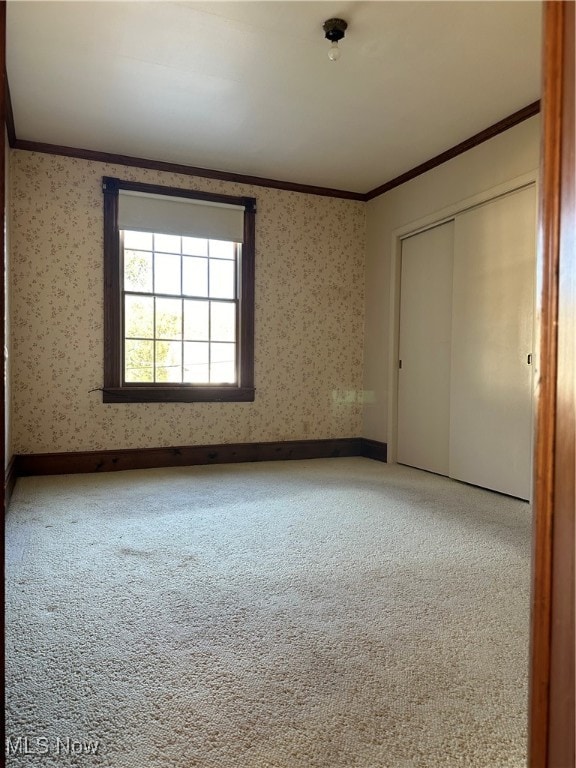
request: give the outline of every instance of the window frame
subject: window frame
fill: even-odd
[[[255,275],[255,226],[256,198],[210,193],[118,179],[113,177],[103,177],[102,186],[104,201],[104,384],[102,391],[103,403],[230,402],[253,402],[255,397],[254,376],[254,297]],[[237,266],[238,292],[238,331],[236,340],[238,381],[232,384],[156,383],[125,383],[122,365],[124,348],[123,309],[122,303],[123,289],[121,235],[118,225],[119,190],[131,191],[236,205],[244,207],[244,231],[240,262]]]

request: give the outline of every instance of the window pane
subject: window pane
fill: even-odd
[[[226,241],[214,240],[210,240],[210,255],[212,258],[233,259],[235,258],[235,243]]]
[[[144,251],[124,250],[124,289],[128,291],[147,292],[152,293],[152,253]]]
[[[163,382],[182,383],[182,363],[181,358],[182,350],[182,346],[180,342],[166,341],[156,341],[156,382]]]
[[[152,233],[140,232],[129,230],[124,230],[124,249],[148,250],[152,251]]]
[[[209,347],[208,343],[194,343],[184,342],[184,372],[183,381],[189,383],[209,383],[209,366],[208,362],[209,356]]]
[[[182,301],[179,299],[172,299],[156,298],[156,338],[163,339],[181,339],[182,335]]]
[[[180,254],[181,250],[181,236],[159,234],[154,234],[154,250],[158,252],[159,251],[176,254]]]
[[[125,381],[133,383],[138,382],[154,382],[153,369],[153,341],[143,341],[127,340],[125,343]]]
[[[211,316],[210,337],[212,341],[216,341],[231,342],[235,341],[236,311],[236,304],[228,302],[210,302],[211,306]]]
[[[182,292],[187,295],[200,296],[208,296],[208,260],[203,258],[195,258],[183,257],[183,288]]]
[[[155,293],[172,294],[181,294],[180,256],[171,254],[161,253],[155,253],[154,257],[155,261],[154,272]]]
[[[184,338],[188,340],[194,341],[209,340],[209,302],[204,301],[184,300]]]
[[[195,256],[208,256],[208,242],[206,239],[189,237],[182,237],[182,253]]]
[[[227,261],[214,260],[210,259],[210,297],[217,298],[235,298],[235,262]]]
[[[210,383],[234,383],[236,380],[235,356],[236,344],[211,343],[210,348],[211,361],[210,366]]]
[[[151,297],[146,297],[125,295],[125,337],[146,338],[152,338],[154,335],[154,299]]]

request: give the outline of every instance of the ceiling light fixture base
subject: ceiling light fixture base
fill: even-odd
[[[346,29],[349,26],[345,20],[338,18],[331,18],[324,22],[323,27],[326,39],[327,39],[333,43],[336,43],[344,38]]]

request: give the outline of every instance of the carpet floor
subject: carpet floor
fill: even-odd
[[[129,768],[524,768],[526,763],[527,668],[530,552],[530,512],[528,504],[416,470],[357,458],[200,467],[19,479],[7,517],[7,758],[10,768],[68,766]]]

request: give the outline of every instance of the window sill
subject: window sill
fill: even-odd
[[[151,387],[141,386],[107,387],[102,390],[102,403],[164,403],[187,402],[253,402],[255,398],[255,389],[250,387],[222,386],[206,387],[189,385],[177,386],[169,386],[158,385]]]

